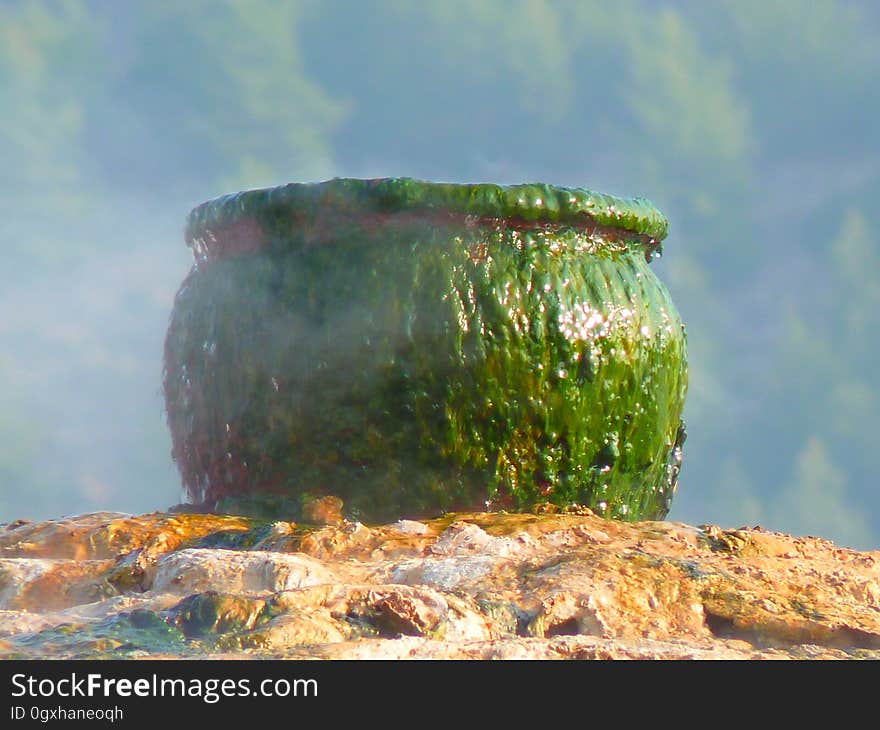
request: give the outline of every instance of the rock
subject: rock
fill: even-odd
[[[302,513],[302,518],[304,522],[316,525],[341,525],[344,521],[342,513],[343,502],[339,497],[333,496],[319,497],[321,498],[309,497],[305,498],[303,502]]]
[[[159,560],[152,586],[153,591],[170,592],[186,595],[208,591],[220,591],[241,595],[261,595],[308,586],[331,583],[339,579],[319,561],[299,553],[289,554],[259,550],[248,551],[199,549],[185,549],[165,555]]]
[[[104,578],[113,561],[103,560],[83,560],[7,558],[0,560],[0,608],[11,609],[39,606],[41,610],[53,610],[92,602],[118,593]]]
[[[172,609],[169,623],[179,627],[187,637],[229,633],[234,631],[249,630],[255,626],[262,615],[267,604],[263,600],[247,598],[241,596],[220,594],[213,590],[188,596]],[[143,615],[142,609],[140,614],[133,613],[129,616]]]
[[[538,510],[536,514],[476,513],[374,526],[337,519],[332,509],[317,525],[202,514],[161,513],[139,516],[99,513],[40,523],[13,523],[0,529],[0,658],[178,657],[540,659],[880,658],[880,553],[848,550],[820,538],[796,537],[755,528],[726,529],[669,522],[624,523],[606,520],[584,511]]]
[[[412,520],[399,520],[391,525],[389,529],[408,534],[421,535],[428,533],[429,529],[426,525],[420,522]]]
[[[245,531],[251,526],[252,521],[242,517],[202,514],[182,514],[154,513],[136,517],[120,513],[101,512],[37,523],[18,521],[0,527],[0,557],[31,557],[85,559],[116,558],[135,549],[144,549],[153,554],[174,550],[183,543],[195,540],[202,536],[224,530]]]

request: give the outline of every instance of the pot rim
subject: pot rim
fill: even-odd
[[[572,188],[540,183],[501,185],[486,183],[469,184],[434,182],[405,177],[368,179],[339,178],[313,183],[289,183],[280,186],[242,191],[221,196],[195,207],[188,216],[186,234],[187,245],[212,237],[214,232],[246,222],[255,221],[261,224],[282,220],[288,225],[308,224],[319,215],[333,214],[348,217],[364,214],[383,214],[406,213],[444,214],[502,222],[513,220],[528,225],[550,224],[610,228],[630,232],[657,242],[666,237],[668,220],[649,200],[639,197],[617,197],[582,188]]]

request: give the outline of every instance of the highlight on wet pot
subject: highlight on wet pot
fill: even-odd
[[[680,418],[687,387],[685,328],[665,287],[648,267],[667,231],[667,219],[647,201],[548,185],[443,184],[405,179],[343,179],[234,193],[203,204],[191,212],[185,237],[196,259],[176,298],[165,343],[164,391],[174,454],[189,500],[208,509],[234,511],[249,503],[294,506],[328,494],[342,499],[346,514],[368,522],[478,509],[529,510],[541,504],[586,506],[605,516],[629,520],[662,518],[668,512],[679,472],[684,431]]]

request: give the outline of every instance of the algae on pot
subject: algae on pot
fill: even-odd
[[[236,193],[201,205],[191,213],[186,236],[196,259],[176,298],[165,345],[165,397],[174,455],[190,500],[214,509],[223,500],[276,500],[296,504],[311,496],[338,495],[349,513],[364,520],[387,520],[474,509],[526,510],[542,503],[588,506],[603,515],[629,520],[661,518],[668,512],[681,461],[681,416],[687,385],[685,328],[667,291],[648,266],[666,232],[666,219],[648,202],[547,185],[451,185],[405,179],[337,180]]]

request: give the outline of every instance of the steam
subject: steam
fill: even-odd
[[[180,500],[179,478],[170,460],[170,440],[166,432],[161,391],[162,342],[175,289],[189,267],[190,254],[181,241],[182,210],[177,206],[152,211],[140,200],[106,200],[92,220],[83,219],[83,230],[60,225],[51,233],[55,247],[71,252],[74,265],[27,268],[22,262],[13,270],[0,297],[0,373],[3,379],[2,400],[7,441],[20,450],[7,459],[8,467],[0,494],[0,522],[18,518],[39,519],[92,510],[138,512],[164,508]],[[92,255],[73,254],[93,250]]]

